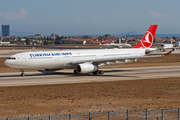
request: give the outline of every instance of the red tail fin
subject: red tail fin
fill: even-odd
[[[131,48],[151,48],[153,43],[154,38],[156,31],[158,25],[151,25],[150,27],[141,40],[141,41],[138,42],[138,44]]]
[[[171,45],[173,41],[173,38],[171,38]]]
[[[100,41],[100,44],[106,44],[106,43],[102,38]]]

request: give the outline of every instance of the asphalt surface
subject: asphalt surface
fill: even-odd
[[[0,86],[19,86],[38,85],[56,84],[60,84],[79,83],[100,82],[107,81],[112,81],[131,80],[148,79],[159,78],[176,77],[180,77],[180,66],[158,66],[156,67],[146,67],[126,68],[117,68],[105,69],[101,69],[105,72],[104,75],[99,75],[95,76],[91,74],[75,74],[74,75],[73,70],[68,70],[50,71],[41,71],[29,72],[25,72],[26,76],[21,78],[20,74],[22,73],[18,72],[6,73],[1,73],[0,76]]]

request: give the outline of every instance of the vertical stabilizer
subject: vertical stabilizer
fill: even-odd
[[[119,37],[119,44],[121,44],[121,39]]]
[[[106,44],[106,43],[102,38],[100,41],[100,44]]]
[[[173,41],[173,38],[171,38],[171,45]]]
[[[141,41],[138,42],[138,44],[131,48],[151,48],[153,43],[154,38],[156,31],[158,25],[154,24],[156,25],[151,25],[147,32],[146,32],[141,40]]]

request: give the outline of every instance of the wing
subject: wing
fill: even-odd
[[[141,58],[150,58],[157,57],[161,57],[171,54],[171,52],[172,52],[176,49],[174,49],[172,50],[167,53],[163,55],[159,55],[147,56],[141,56],[127,57],[116,57],[108,58],[96,59],[90,60],[92,59],[88,60],[76,61],[71,62],[70,64],[74,64],[89,63],[98,63],[109,62],[113,61],[126,60],[135,60]]]

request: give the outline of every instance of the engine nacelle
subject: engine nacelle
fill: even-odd
[[[94,72],[98,70],[98,67],[95,65],[88,63],[84,63],[82,64],[78,64],[76,67],[76,72],[79,73],[89,73]]]

